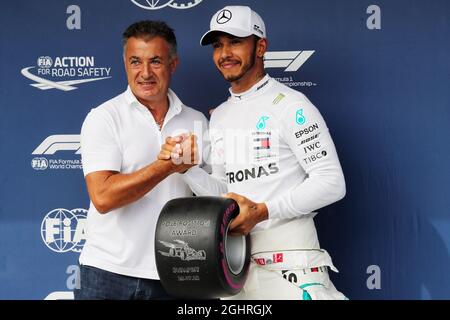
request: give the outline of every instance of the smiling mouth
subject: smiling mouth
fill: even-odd
[[[155,85],[156,83],[156,81],[142,81],[137,83],[140,85],[143,86],[148,86]]]
[[[220,63],[220,67],[223,69],[229,69],[239,65],[240,63],[236,61],[228,61]]]

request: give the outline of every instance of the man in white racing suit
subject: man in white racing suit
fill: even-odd
[[[232,299],[347,299],[333,285],[328,274],[328,269],[337,272],[328,253],[320,247],[313,219],[316,210],[342,199],[345,194],[345,181],[336,150],[326,124],[320,113],[305,95],[278,82],[265,73],[263,59],[267,46],[265,26],[260,16],[248,7],[240,6],[228,6],[218,11],[212,18],[209,31],[201,38],[201,45],[213,44],[213,60],[225,79],[231,83],[229,99],[214,110],[211,116],[209,135],[212,150],[212,176],[196,166],[190,169],[182,176],[196,195],[223,195],[237,201],[240,207],[240,213],[230,226],[232,234],[250,234],[252,260],[247,280],[243,290]],[[167,138],[159,157],[166,160],[181,157],[180,144],[184,137]]]

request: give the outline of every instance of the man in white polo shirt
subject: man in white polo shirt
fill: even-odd
[[[125,67],[129,85],[125,92],[91,110],[84,121],[81,132],[81,140],[83,169],[88,191],[91,201],[87,221],[87,239],[80,257],[80,288],[75,290],[75,299],[154,299],[169,298],[159,282],[154,255],[154,236],[157,219],[164,204],[172,198],[191,196],[192,192],[177,172],[183,172],[196,163],[197,159],[191,158],[178,166],[169,161],[157,160],[157,156],[166,137],[192,132],[184,142],[192,141],[207,128],[207,121],[203,114],[182,104],[174,92],[169,89],[171,77],[178,64],[176,37],[172,29],[164,22],[142,21],[130,25],[123,34]],[[201,151],[206,150],[200,146]]]

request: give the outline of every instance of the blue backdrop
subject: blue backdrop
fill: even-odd
[[[111,1],[89,0],[31,1],[5,1],[0,12],[0,101],[1,105],[0,132],[0,299],[54,299],[69,298],[76,283],[77,259],[84,242],[84,221],[89,202],[82,173],[79,150],[79,133],[82,122],[90,109],[123,91],[126,85],[122,56],[121,34],[130,23],[143,19],[165,19],[175,30],[178,38],[181,63],[171,86],[186,104],[204,112],[222,102],[227,96],[227,84],[217,73],[211,59],[211,48],[200,47],[199,38],[208,28],[211,15],[226,4],[248,4],[262,16],[268,29],[269,47],[266,63],[268,74],[306,94],[322,113],[332,133],[347,180],[347,196],[341,201],[323,209],[316,218],[321,245],[330,252],[340,273],[332,275],[335,285],[352,299],[450,299],[450,195],[449,143],[450,131],[450,2],[446,0],[313,0],[267,0],[263,1],[181,0],[133,0]]]

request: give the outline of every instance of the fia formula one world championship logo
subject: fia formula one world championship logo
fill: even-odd
[[[25,77],[33,81],[30,85],[41,90],[56,89],[64,91],[69,91],[77,89],[75,85],[88,82],[103,80],[110,78],[111,67],[97,67],[95,63],[95,56],[69,56],[59,57],[41,56],[37,58],[36,66],[29,66],[22,69],[21,74]]]
[[[43,171],[48,169],[55,170],[65,170],[82,169],[82,162],[80,157],[81,153],[80,136],[79,134],[67,134],[59,135],[50,135],[40,143],[32,153],[35,157],[31,161],[32,168],[37,171]]]
[[[169,7],[176,9],[189,9],[201,3],[203,0],[184,1],[182,0],[164,0],[166,1],[160,0],[131,0],[131,2],[140,7],[147,10],[156,10],[164,8],[168,6]]]

